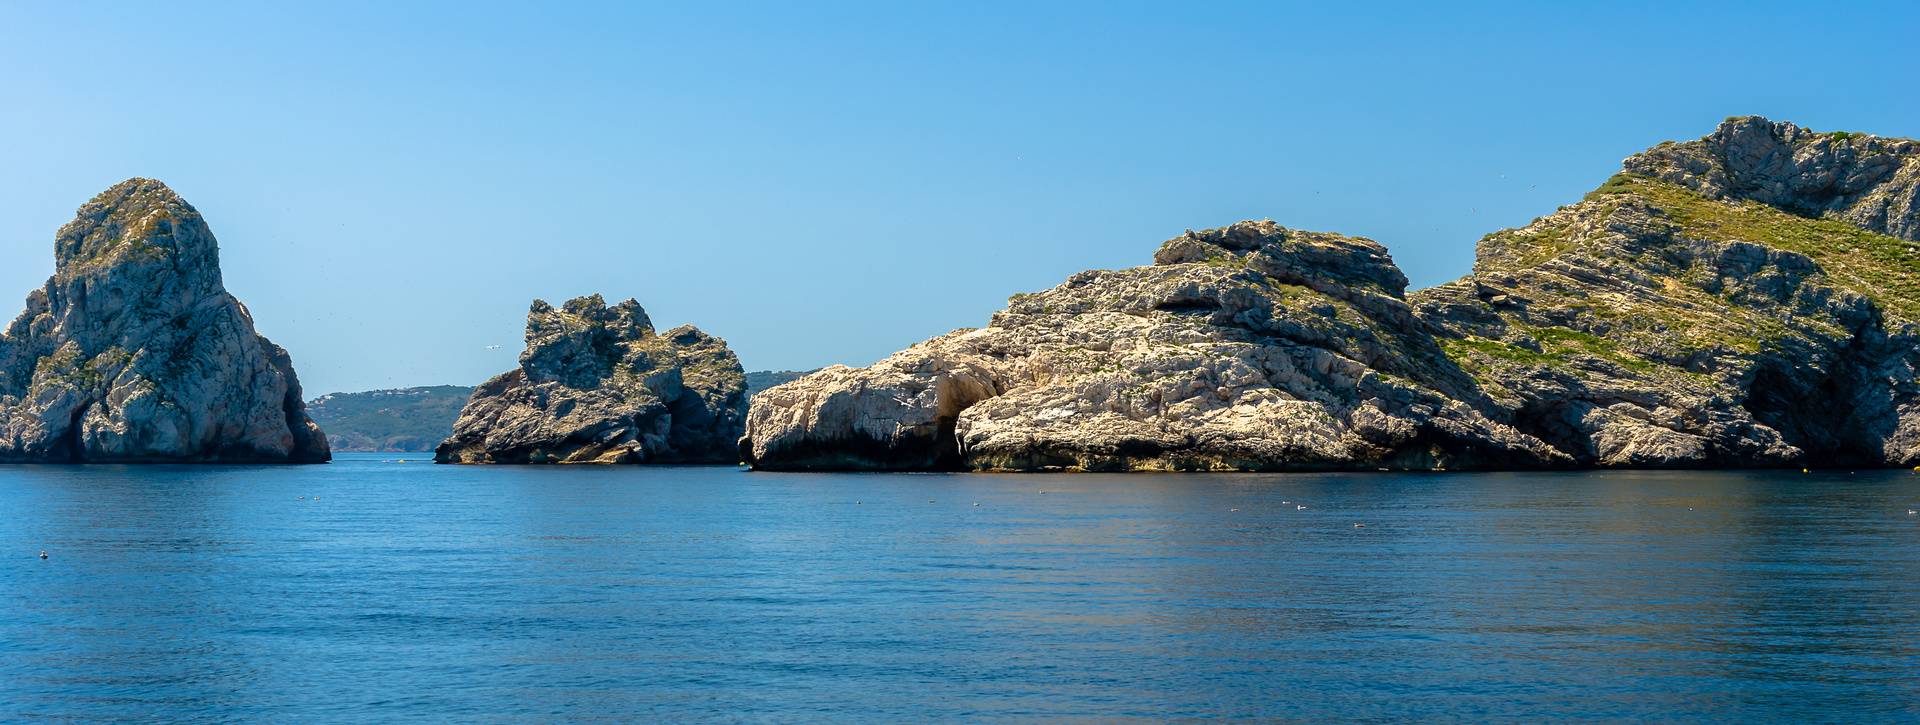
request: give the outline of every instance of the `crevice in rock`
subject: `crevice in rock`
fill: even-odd
[[[731,456],[731,450],[712,431],[715,417],[698,393],[686,391],[667,405],[670,422],[668,436],[669,443],[678,457],[688,460],[703,460],[725,453]]]
[[[289,459],[296,461],[321,460],[316,453],[313,438],[313,433],[306,424],[307,417],[299,389],[290,389],[283,398],[282,407],[288,429],[293,439],[293,446],[289,453]]]
[[[964,466],[956,431],[957,425],[957,416],[937,416],[933,456],[933,468],[940,470],[961,470]]]
[[[1222,304],[1215,300],[1207,298],[1183,298],[1163,301],[1154,305],[1153,309],[1163,311],[1176,313],[1191,312],[1214,312],[1223,308]]]
[[[1532,436],[1572,458],[1580,464],[1591,464],[1595,458],[1587,442],[1587,436],[1566,417],[1572,406],[1571,400],[1535,400],[1529,402],[1514,413],[1510,426],[1522,433]]]
[[[81,425],[84,417],[94,404],[90,402],[79,406],[71,416],[69,426],[61,438],[60,449],[55,452],[55,459],[63,459],[71,463],[85,463],[84,446],[81,438],[82,430]]]
[[[1785,442],[1802,450],[1804,459],[1816,465],[1878,465],[1880,450],[1868,442],[1855,440],[1848,427],[1852,412],[1848,402],[1854,399],[1857,387],[1853,367],[1849,362],[1835,365],[1833,370],[1811,382],[1796,379],[1792,372],[1768,367],[1757,370],[1743,407],[1758,421],[1778,431]]]
[[[950,429],[945,436],[946,444],[931,439],[946,425],[936,425],[931,433],[923,427],[907,431],[894,440],[879,440],[863,434],[856,434],[843,438],[807,441],[796,445],[776,447],[760,458],[780,462],[777,466],[768,467],[756,461],[754,466],[771,470],[888,470],[921,471],[959,470],[957,465],[942,466],[939,453],[946,446],[953,446],[952,459],[959,460],[957,440]]]

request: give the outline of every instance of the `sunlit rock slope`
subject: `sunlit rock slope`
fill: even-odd
[[[1249,222],[1183,235],[1161,245],[1150,267],[1082,272],[1052,290],[1016,297],[983,328],[944,334],[867,368],[833,367],[755,395],[740,453],[758,468],[1194,470],[1900,465],[1920,463],[1914,376],[1920,269],[1915,220],[1920,154],[1912,140],[1807,130],[1750,116],[1730,119],[1703,140],[1665,144],[1626,160],[1625,171],[1582,200],[1528,226],[1482,239],[1472,276],[1411,295],[1383,247],[1368,240]]]

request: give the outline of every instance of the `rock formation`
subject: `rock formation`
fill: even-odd
[[[1729,120],[1700,141],[1664,144],[1626,160],[1624,172],[1578,203],[1520,229],[1501,231],[1482,239],[1472,276],[1414,294],[1412,301],[1457,361],[1497,403],[1497,416],[1589,465],[1675,467],[1920,465],[1920,392],[1912,379],[1920,360],[1920,225],[1920,143],[1853,134],[1820,134],[1750,116]]]
[[[1920,240],[1920,167],[1913,163],[1920,150],[1910,139],[1890,139],[1846,132],[1816,133],[1787,122],[1774,122],[1757,116],[1729,119],[1713,133],[1697,141],[1663,144],[1626,160],[1624,173],[1673,183],[1715,200],[1743,199],[1761,202],[1798,215],[1835,219],[1868,231],[1912,241]]]
[[[447,439],[435,450],[437,463],[735,463],[747,409],[745,372],[723,341],[687,325],[658,336],[642,306],[632,299],[608,308],[600,295],[571,299],[558,310],[536,299],[529,313],[525,349],[517,369],[498,375],[476,388]]]
[[[120,183],[91,200],[56,234],[54,276],[27,296],[26,309],[0,336],[0,462],[325,462],[330,456],[326,437],[305,412],[300,387],[287,352],[256,333],[248,310],[223,288],[216,240],[198,211],[158,181],[136,178]]]
[[[1180,236],[1162,245],[1150,267],[1081,273],[1049,291],[1016,297],[984,328],[939,336],[867,368],[834,367],[756,395],[740,450],[758,468],[936,469],[1245,470],[1658,466],[1913,465],[1920,462],[1920,327],[1920,249],[1915,248],[1920,149],[1910,140],[1812,132],[1754,117],[1730,119],[1702,141],[1664,144],[1626,161],[1625,170],[1583,201],[1523,228],[1482,239],[1472,276],[1411,295],[1383,247],[1368,240],[1249,222]]]
[[[1186,234],[1161,246],[1154,266],[1079,273],[1051,291],[1016,296],[986,329],[957,331],[916,346],[866,369],[835,367],[756,395],[742,454],[762,468],[1201,469],[1322,469],[1462,465],[1542,467],[1572,461],[1545,443],[1499,424],[1480,411],[1493,406],[1435,342],[1403,298],[1406,280],[1380,245],[1364,239],[1284,229],[1270,222],[1243,222],[1226,228]]]

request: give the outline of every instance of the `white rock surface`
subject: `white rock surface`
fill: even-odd
[[[865,369],[834,367],[755,395],[742,445],[742,456],[760,468],[1192,470],[1296,470],[1467,465],[1537,467],[1571,463],[1565,456],[1457,401],[1479,399],[1470,379],[1451,366],[1401,299],[1406,282],[1381,247],[1368,240],[1284,229],[1270,222],[1243,222],[1225,228],[1183,235],[1162,245],[1154,266],[1084,272],[1043,293],[1016,296],[987,328],[942,335]]]
[[[1910,139],[1808,130],[1749,116],[1730,119],[1703,140],[1663,144],[1624,161],[1625,170],[1577,204],[1480,241],[1473,275],[1411,294],[1383,248],[1372,241],[1248,222],[1179,237],[1162,244],[1150,267],[1082,272],[1052,290],[1015,297],[986,329],[945,334],[865,369],[835,367],[755,395],[741,454],[758,468],[1197,470],[1807,467],[1920,466],[1920,198],[1920,146]]]

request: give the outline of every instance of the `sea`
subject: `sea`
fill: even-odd
[[[0,466],[0,723],[1920,723],[1920,514],[1920,472],[1879,470],[1500,473],[1067,474],[766,473],[731,467],[445,466],[393,454],[348,454],[316,466]]]

